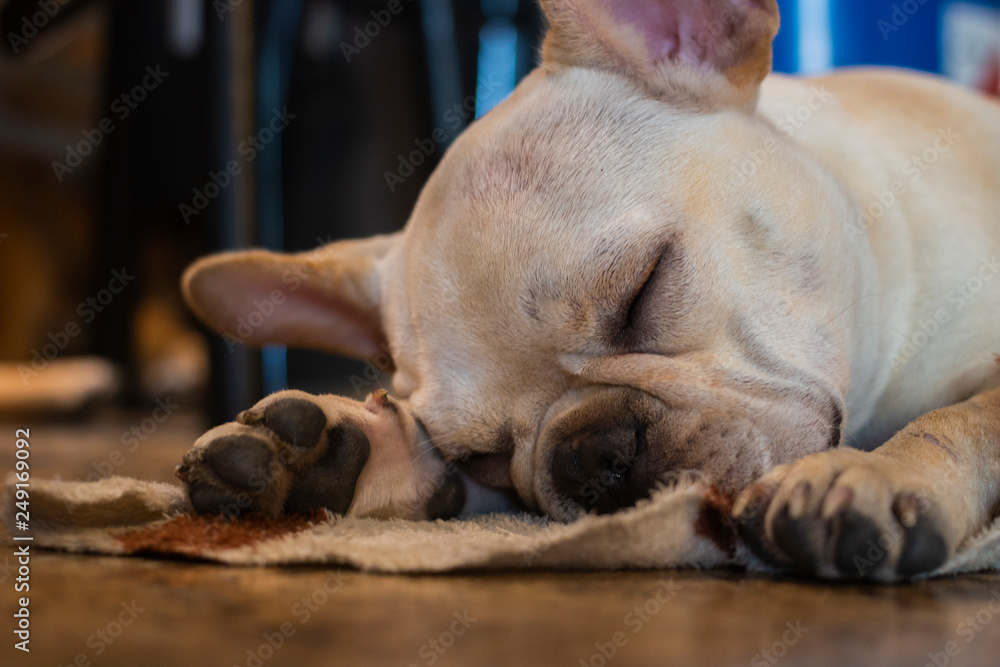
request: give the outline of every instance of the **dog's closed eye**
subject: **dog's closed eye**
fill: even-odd
[[[620,327],[618,337],[619,344],[627,345],[640,335],[642,315],[649,298],[657,271],[663,259],[662,252],[645,270],[637,284],[626,301],[619,318]]]

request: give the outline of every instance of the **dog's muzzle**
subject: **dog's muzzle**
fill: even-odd
[[[634,505],[640,500],[649,496],[656,482],[655,476],[650,475],[646,435],[647,427],[633,418],[625,421],[587,425],[570,434],[555,445],[552,458],[551,471],[554,488],[559,495],[579,505],[584,512],[611,513]]]
[[[627,508],[650,496],[667,470],[662,444],[652,445],[654,425],[663,423],[665,411],[663,404],[647,394],[633,389],[601,387],[572,393],[551,408],[536,449],[536,496],[543,511],[562,519],[569,519],[584,513],[608,514]]]

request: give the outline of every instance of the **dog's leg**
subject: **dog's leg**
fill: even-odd
[[[441,458],[403,405],[391,399],[384,391],[374,392],[364,403],[332,395],[315,396],[298,391],[285,391],[269,396],[250,409],[239,414],[236,421],[214,428],[199,438],[178,467],[177,475],[185,482],[193,508],[199,513],[240,516],[257,512],[272,517],[285,513],[305,514],[320,508],[352,516],[415,518],[448,518],[458,514],[464,503],[464,487],[459,476]]]
[[[738,527],[752,549],[762,557],[828,578],[897,581],[935,570],[950,558],[963,541],[987,525],[1000,511],[1000,388],[979,395],[963,403],[936,410],[921,416],[872,453],[843,448],[815,454],[794,463],[773,469],[741,494],[733,508]]]

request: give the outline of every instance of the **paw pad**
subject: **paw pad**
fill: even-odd
[[[192,507],[199,514],[224,514],[231,516],[260,512],[272,518],[284,513],[309,514],[321,507],[335,513],[345,513],[353,501],[356,485],[370,453],[370,442],[360,427],[348,420],[329,428],[326,414],[319,405],[301,397],[284,397],[240,413],[236,423],[218,427],[217,435],[210,432],[186,455],[176,474],[186,483]]]

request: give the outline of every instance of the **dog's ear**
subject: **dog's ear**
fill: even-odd
[[[231,341],[252,345],[279,344],[323,350],[360,358],[372,357],[385,350],[379,347],[386,341],[380,311],[380,289],[376,263],[396,245],[397,234],[360,240],[341,241],[305,253],[283,254],[260,250],[226,253],[203,258],[188,268],[182,279],[182,290],[188,305],[201,320]]]
[[[616,72],[638,83],[649,93],[675,103],[707,108],[730,105],[752,110],[756,103],[758,86],[771,69],[772,50],[771,43],[778,30],[779,16],[776,0],[540,0],[550,25],[543,47],[543,63],[550,67],[576,66]]]

